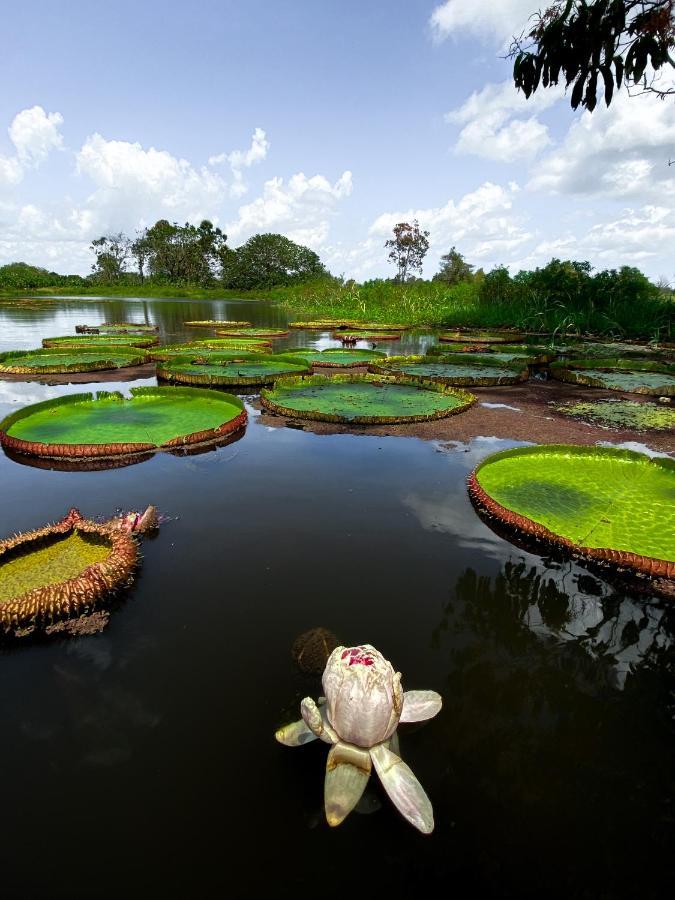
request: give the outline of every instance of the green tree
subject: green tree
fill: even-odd
[[[307,281],[314,279],[327,277],[328,273],[317,254],[307,247],[297,244],[281,234],[268,233],[253,236],[234,252],[230,251],[221,255],[222,277],[224,287],[239,289],[263,288]]]
[[[486,304],[501,304],[506,303],[513,299],[514,289],[513,281],[506,266],[497,266],[485,275],[480,284],[479,291],[479,302]]]
[[[385,248],[390,248],[388,259],[397,266],[396,280],[403,284],[415,270],[420,271],[426,254],[429,248],[429,232],[420,230],[418,221],[414,219],[412,224],[404,222],[396,224],[393,229],[394,237],[385,241]]]
[[[530,30],[513,40],[508,56],[514,59],[513,76],[515,85],[528,97],[539,88],[558,84],[561,76],[567,88],[573,84],[570,101],[573,110],[580,105],[591,111],[596,107],[598,90],[603,91],[605,104],[609,107],[615,90],[624,86],[663,97],[675,94],[672,79],[658,80],[662,69],[675,69],[675,0],[557,0],[545,10],[533,14],[534,25]]]
[[[227,238],[219,228],[214,227],[210,221],[204,220],[197,226],[186,223],[182,226],[164,219],[158,221],[138,237],[133,246],[140,274],[142,275],[146,263],[151,275],[161,280],[177,283],[206,284],[211,282],[220,267],[221,257],[225,250]]]
[[[440,257],[441,266],[438,272],[433,276],[432,280],[442,282],[449,285],[453,285],[473,279],[473,266],[467,263],[463,255],[453,246],[448,253]]]
[[[92,272],[95,280],[107,283],[112,283],[120,281],[126,272],[126,264],[131,252],[131,243],[128,237],[121,232],[116,234],[106,235],[92,241],[91,248],[95,255],[96,259],[92,267]]]

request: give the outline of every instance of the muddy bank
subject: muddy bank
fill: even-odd
[[[259,423],[275,427],[289,425],[320,434],[355,433],[376,435],[413,436],[428,440],[468,442],[478,436],[485,436],[539,443],[563,443],[591,445],[599,441],[609,441],[613,443],[636,442],[647,446],[654,451],[670,453],[675,452],[675,435],[672,431],[648,432],[615,429],[591,424],[556,413],[549,404],[565,401],[605,399],[609,397],[639,401],[643,399],[638,395],[584,388],[560,382],[532,379],[519,385],[467,389],[477,397],[477,403],[469,410],[459,415],[422,423],[374,426],[350,426],[290,419],[261,410]],[[259,401],[255,401],[254,407],[261,409]]]

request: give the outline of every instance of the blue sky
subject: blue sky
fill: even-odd
[[[520,30],[537,4],[529,0],[362,2],[323,0],[167,3],[29,2],[5,10],[0,102],[0,263],[21,259],[61,271],[88,272],[92,237],[122,229],[129,233],[162,217],[180,221],[208,217],[225,228],[234,247],[258,231],[278,231],[313,247],[334,272],[360,278],[390,274],[383,243],[395,222],[416,216],[432,235],[425,275],[433,275],[440,255],[454,244],[477,266],[531,267],[556,256],[590,260],[597,268],[636,264],[655,277],[675,278],[673,257],[675,169],[666,163],[675,153],[675,102],[620,96],[609,110],[573,114],[561,91],[541,93],[528,102],[510,86],[510,63],[502,58],[510,35]]]

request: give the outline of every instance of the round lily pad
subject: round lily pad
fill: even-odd
[[[386,354],[380,351],[345,348],[331,348],[321,351],[310,348],[303,348],[299,349],[293,348],[289,353],[296,357],[300,357],[308,361],[314,367],[346,368],[360,366],[365,366],[374,361],[386,359]]]
[[[461,342],[467,344],[485,344],[508,343],[517,343],[522,337],[521,332],[511,331],[450,331],[439,334],[439,340],[442,342]]]
[[[238,358],[220,357],[218,353],[208,355],[175,357],[173,360],[157,363],[157,377],[167,381],[188,385],[241,386],[270,384],[283,375],[295,374],[299,375],[310,371],[310,365],[305,359],[289,355],[255,354],[240,353]]]
[[[299,321],[290,322],[288,327],[295,329],[320,330],[328,330],[348,327],[351,323],[342,320],[328,319],[323,320]]]
[[[577,401],[556,404],[552,407],[559,413],[605,427],[639,431],[675,429],[675,407],[647,402],[640,402],[624,400],[603,399],[594,401]]]
[[[187,327],[226,328],[247,328],[252,324],[245,321],[213,320],[193,320],[191,321],[185,321],[183,324]]]
[[[375,375],[335,375],[330,377],[317,375],[303,378],[280,378],[271,389],[261,391],[261,404],[277,414],[304,419],[353,424],[392,424],[404,422],[418,422],[441,418],[464,411],[476,400],[471,394],[430,382],[420,382],[414,379],[382,377]]]
[[[192,355],[208,356],[212,354],[229,355],[233,358],[239,358],[243,354],[269,353],[271,345],[261,342],[240,342],[233,340],[232,343],[216,339],[212,342],[206,341],[199,341],[180,344],[166,345],[149,349],[148,354],[154,360],[165,360]]]
[[[659,351],[647,344],[619,342],[579,341],[570,350],[576,357],[583,358],[588,357],[593,358],[614,359],[624,357],[659,357]]]
[[[542,542],[566,548],[579,555],[661,578],[675,578],[675,460],[664,458],[651,459],[645,455],[624,450],[574,446],[548,445],[507,450],[488,457],[472,473],[468,481],[470,496],[481,512],[508,527]]]
[[[40,349],[25,351],[11,351],[0,354],[0,374],[33,375],[99,371],[141,365],[149,361],[149,356],[143,349],[122,347]]]
[[[0,444],[12,451],[44,457],[64,457],[82,459],[139,453],[214,440],[245,427],[247,413],[238,398],[220,392],[186,388],[139,387],[131,389],[131,397],[126,398],[116,391],[70,395],[27,406],[13,413],[0,422]]]
[[[131,333],[135,334],[152,333],[157,332],[159,329],[157,325],[130,323],[102,323],[96,327],[101,334],[124,334]]]
[[[378,341],[388,341],[399,340],[401,336],[400,333],[380,331],[361,331],[345,330],[334,333],[332,337],[339,340],[353,340],[373,342]]]
[[[290,332],[283,330],[278,330],[262,328],[228,329],[219,329],[215,332],[218,336],[240,338],[253,337],[268,338],[272,339],[287,336]]]
[[[354,331],[377,331],[392,332],[408,330],[410,326],[406,324],[398,324],[375,322],[352,322],[347,323]]]
[[[84,334],[44,338],[41,345],[45,348],[68,347],[117,347],[121,346],[141,348],[146,348],[159,343],[159,338],[155,335],[133,335],[129,334],[121,335],[88,335]]]
[[[675,365],[632,359],[574,359],[552,363],[550,367],[551,375],[557,379],[572,383],[611,390],[660,396],[675,396]]]
[[[76,509],[71,509],[65,518],[54,524],[0,541],[0,630],[6,634],[20,634],[40,626],[49,626],[60,620],[79,616],[92,610],[104,597],[127,585],[137,565],[139,556],[137,542],[129,531],[121,526],[121,519],[100,524],[84,519]]]
[[[427,348],[427,355],[442,358],[453,358],[458,354],[479,354],[481,359],[489,359],[499,363],[521,363],[525,365],[543,365],[555,360],[558,354],[555,350],[547,347],[526,344],[512,345],[507,344],[487,345],[470,345],[460,346],[449,348],[445,343]]]
[[[381,362],[376,362],[369,365],[369,371],[385,375],[397,375],[401,373],[411,378],[426,379],[442,384],[461,386],[482,386],[505,385],[521,382],[528,378],[529,372],[527,365],[502,363],[485,358],[481,355],[453,354],[440,359],[418,356],[392,356]]]

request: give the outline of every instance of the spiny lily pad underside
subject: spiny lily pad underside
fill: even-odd
[[[283,378],[276,382],[274,388],[261,391],[261,401],[263,406],[282,415],[313,420],[359,424],[381,424],[423,421],[449,416],[467,409],[476,399],[470,394],[430,382],[420,382],[415,379],[382,377],[375,375],[337,375],[332,377],[314,376],[303,378]]]
[[[0,442],[11,450],[45,456],[62,456],[87,457],[134,453],[213,440],[238,430],[246,424],[246,413],[239,398],[218,392],[194,389],[152,387],[132,389],[130,399],[116,392],[72,395],[28,406],[7,417],[0,425]]]
[[[480,508],[508,525],[548,542],[580,550],[583,554],[670,578],[675,577],[675,460],[653,459],[641,454],[613,449],[552,445],[522,448],[502,452],[489,457],[476,468],[469,481],[470,493]]]

